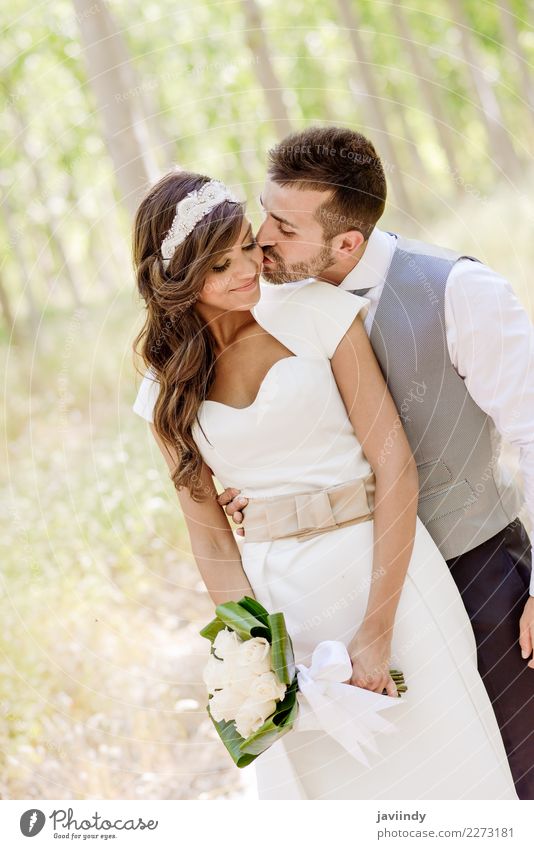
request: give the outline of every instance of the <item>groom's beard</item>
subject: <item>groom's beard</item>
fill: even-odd
[[[320,277],[323,271],[330,267],[335,262],[335,258],[330,248],[331,242],[327,242],[314,257],[306,262],[295,263],[290,265],[285,264],[278,254],[271,248],[264,248],[264,255],[273,260],[273,263],[263,267],[262,272],[264,279],[270,283],[281,284],[293,281],[302,280],[311,277]]]

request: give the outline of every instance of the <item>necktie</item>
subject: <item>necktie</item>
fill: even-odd
[[[346,290],[351,293],[359,296],[363,296],[368,292],[371,287],[368,287],[368,288],[352,290]]]

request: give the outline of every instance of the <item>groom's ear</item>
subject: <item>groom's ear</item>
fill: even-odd
[[[350,230],[332,237],[332,250],[348,255],[353,255],[361,246],[365,240],[363,234],[358,230]]]

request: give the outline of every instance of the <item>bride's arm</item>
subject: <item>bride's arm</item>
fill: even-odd
[[[245,595],[255,598],[243,568],[239,549],[223,509],[217,502],[217,494],[210,471],[203,462],[200,480],[205,498],[200,502],[194,502],[187,487],[181,487],[178,496],[188,529],[193,554],[201,575],[209,594],[215,605],[232,600],[237,601]],[[171,473],[177,462],[177,455],[161,440],[151,422],[151,430]]]
[[[397,694],[388,672],[392,632],[399,599],[412,552],[415,533],[419,487],[417,467],[395,406],[364,328],[362,318],[358,315],[336,349],[331,361],[332,370],[356,435],[364,453],[374,472],[376,480],[374,524],[373,572],[365,618],[349,647],[354,666],[352,683],[380,692],[385,688],[391,696]]]

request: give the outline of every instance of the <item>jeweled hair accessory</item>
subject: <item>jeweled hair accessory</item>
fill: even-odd
[[[202,185],[200,189],[191,191],[181,200],[177,203],[175,215],[171,226],[161,244],[161,252],[164,268],[167,268],[177,246],[183,242],[200,220],[222,202],[226,200],[236,203],[240,203],[240,201],[223,182],[212,180]]]

